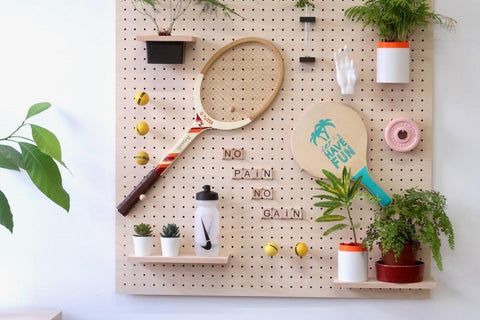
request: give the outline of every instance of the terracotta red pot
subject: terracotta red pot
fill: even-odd
[[[418,260],[415,265],[399,266],[391,265],[387,265],[382,262],[384,261],[377,261],[376,266],[376,272],[377,280],[385,282],[394,283],[414,283],[423,281],[424,269],[424,263]]]
[[[382,253],[382,260],[385,265],[415,265],[417,260],[417,254],[419,247],[420,249],[420,244],[410,244],[405,246],[400,255],[397,259],[395,259],[394,252],[391,250],[384,254]],[[380,244],[380,250],[382,251],[382,247]]]

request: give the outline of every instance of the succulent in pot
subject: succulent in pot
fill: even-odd
[[[337,222],[346,221],[346,223],[339,223],[331,227],[324,232],[325,236],[335,231],[349,228],[352,232],[354,242],[348,243],[340,243],[338,253],[338,280],[345,282],[358,282],[368,280],[368,262],[367,247],[362,243],[358,241],[356,230],[360,228],[360,223],[354,223],[351,211],[351,207],[354,200],[360,197],[376,204],[379,202],[379,199],[367,193],[358,191],[363,177],[362,175],[351,184],[352,178],[351,171],[344,167],[342,173],[342,177],[338,178],[332,173],[326,170],[322,170],[328,181],[316,180],[316,183],[320,186],[319,190],[323,191],[323,194],[314,196],[314,198],[319,198],[323,201],[313,204],[324,209],[323,215],[315,220],[318,222]],[[336,210],[342,208],[347,215],[331,214]]]
[[[150,225],[143,223],[138,224],[134,228],[135,233],[133,237],[135,256],[150,256],[153,244],[153,238],[152,234],[153,232]]]
[[[446,27],[450,29],[454,27],[457,22],[452,18],[439,14],[433,12],[430,4],[430,0],[368,0],[362,5],[355,6],[348,8],[345,12],[345,16],[357,22],[362,21],[364,28],[368,26],[375,28],[380,39],[377,48],[377,83],[408,83],[410,79],[410,46],[409,41],[416,30],[425,28],[433,24],[438,24]]]
[[[163,229],[161,235],[161,239],[162,255],[168,257],[173,257],[179,255],[180,243],[180,236],[179,227],[174,223],[163,226]]]

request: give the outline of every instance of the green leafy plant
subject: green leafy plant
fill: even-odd
[[[324,201],[318,202],[314,204],[317,207],[325,208],[322,216],[316,219],[316,222],[337,222],[347,220],[348,223],[340,223],[333,226],[324,232],[325,237],[326,236],[335,231],[341,230],[348,227],[352,230],[354,243],[358,244],[356,232],[356,229],[360,228],[360,224],[356,223],[354,224],[351,213],[351,206],[354,200],[360,197],[360,196],[370,202],[377,204],[379,200],[371,195],[364,192],[359,192],[359,187],[361,183],[363,176],[361,176],[352,184],[351,170],[344,167],[343,169],[341,179],[337,178],[334,174],[326,170],[321,170],[329,182],[325,182],[321,180],[316,180],[316,183],[320,186],[319,190],[323,191],[326,194],[317,195],[313,198],[319,198]],[[336,215],[332,214],[335,210],[343,207],[348,216],[336,214]]]
[[[58,163],[67,168],[62,158],[61,146],[56,136],[48,130],[42,127],[29,122],[31,118],[43,112],[51,107],[51,103],[43,102],[32,105],[29,109],[25,118],[19,126],[9,135],[0,139],[0,168],[18,171],[25,170],[36,187],[51,200],[68,212],[70,208],[70,198],[68,193],[63,189],[62,182],[62,177],[57,164]],[[12,233],[14,225],[13,220],[13,215],[8,201],[4,193],[0,189],[0,223]],[[31,139],[20,134],[21,130],[28,126],[31,130]],[[18,146],[20,151],[13,147]]]
[[[162,232],[163,231],[160,235],[164,238],[176,238],[180,237],[179,228],[176,224],[172,223],[172,224],[165,225],[164,224]]]
[[[192,4],[202,5],[202,12],[211,12],[209,13],[217,12],[217,9],[221,10],[228,18],[232,14],[241,17],[235,10],[224,4],[219,0],[144,0],[132,0],[132,4],[139,13],[144,15],[152,21],[157,31],[158,35],[170,35],[177,20],[189,9]],[[164,7],[167,7],[166,11],[168,14],[169,25],[165,28],[161,28],[158,21],[163,20],[158,17],[165,12]]]
[[[315,8],[315,4],[311,2],[308,0],[297,0],[296,4],[295,2],[295,7],[299,8],[303,8],[308,7]]]
[[[439,24],[449,28],[453,28],[457,22],[453,19],[433,12],[430,4],[430,0],[367,0],[364,5],[350,7],[345,12],[345,16],[358,22],[363,19],[363,28],[370,26],[376,28],[380,40],[386,42],[407,42],[415,31],[420,28],[424,28],[433,23]]]
[[[380,244],[382,247],[382,252],[387,253],[390,249],[394,252],[395,258],[398,258],[405,245],[418,243],[430,245],[432,256],[436,263],[439,270],[443,270],[442,258],[440,250],[441,246],[441,241],[440,237],[441,233],[447,235],[449,247],[453,249],[455,245],[453,227],[446,213],[446,198],[438,192],[411,188],[400,194],[393,195],[393,201],[390,205],[376,211],[374,220],[367,230],[366,244],[372,249],[373,244]]]
[[[134,228],[135,234],[135,236],[142,237],[151,237],[153,232],[150,225],[149,224],[141,223],[140,224],[135,226]]]

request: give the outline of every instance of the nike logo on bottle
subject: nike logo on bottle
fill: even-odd
[[[207,231],[204,224],[203,219],[201,219],[202,224],[205,236],[205,238],[207,242],[205,246],[201,246],[202,248],[206,250],[210,250],[212,248],[211,241],[210,239]]]

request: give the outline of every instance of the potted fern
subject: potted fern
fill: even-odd
[[[320,186],[319,190],[323,191],[323,194],[314,196],[314,198],[319,198],[323,201],[313,204],[324,209],[323,215],[316,220],[316,222],[326,223],[335,222],[342,222],[335,225],[326,230],[322,235],[326,236],[335,231],[342,230],[347,228],[351,230],[353,242],[345,243],[340,243],[338,251],[338,281],[347,282],[359,282],[368,280],[368,260],[367,247],[360,242],[357,236],[356,230],[360,228],[360,223],[354,223],[351,211],[351,207],[355,199],[361,197],[372,203],[378,203],[378,199],[367,193],[359,192],[359,187],[364,176],[360,176],[352,185],[352,178],[351,171],[344,167],[342,173],[342,177],[338,178],[333,174],[326,170],[322,170],[328,181],[316,180],[316,183]],[[342,208],[346,215],[334,214],[335,210]]]
[[[391,205],[377,210],[373,221],[368,229],[365,241],[371,251],[374,244],[379,244],[383,259],[376,264],[378,280],[389,282],[403,283],[408,282],[419,282],[423,280],[423,262],[417,261],[416,254],[420,245],[430,245],[432,256],[439,270],[443,270],[442,258],[440,250],[442,242],[440,237],[442,233],[447,237],[449,248],[454,249],[454,236],[453,227],[446,213],[446,198],[437,191],[424,190],[412,188],[400,194],[395,194]]]
[[[176,224],[172,223],[173,224],[164,225],[161,235],[161,239],[162,255],[166,257],[173,257],[179,255],[180,243],[180,235],[179,228]]]
[[[142,223],[135,226],[134,229],[135,233],[133,236],[134,247],[134,251],[136,256],[150,256],[153,244],[153,238],[152,234],[153,232],[149,224]]]
[[[135,37],[137,40],[146,42],[147,58],[147,63],[170,64],[183,64],[185,43],[195,41],[195,37],[189,36],[172,36],[172,32],[176,23],[192,5],[198,5],[202,6],[201,12],[209,12],[211,13],[221,11],[228,17],[232,14],[241,17],[236,11],[225,4],[220,0],[132,0],[132,4],[137,12],[145,16],[152,22],[158,35],[144,35]],[[168,21],[166,26],[158,23],[162,21]]]
[[[430,4],[430,0],[367,0],[363,5],[355,6],[348,8],[345,12],[345,16],[358,22],[362,20],[364,28],[368,26],[375,28],[380,39],[377,46],[377,83],[408,83],[410,79],[410,46],[409,41],[414,32],[419,29],[425,28],[434,23],[450,28],[454,27],[457,22],[453,19],[433,12]]]

